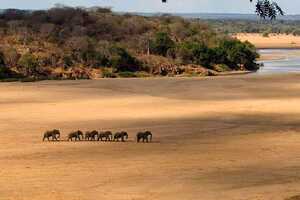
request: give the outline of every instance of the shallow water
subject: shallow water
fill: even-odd
[[[259,62],[264,64],[264,66],[260,68],[261,69],[257,71],[258,74],[279,73],[291,73],[300,72],[300,49],[263,49],[258,52],[263,56],[274,56],[275,60],[263,60]]]

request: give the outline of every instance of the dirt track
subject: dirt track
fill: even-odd
[[[106,79],[94,81],[49,81],[34,83],[0,83],[0,90],[0,200],[93,200],[97,199],[108,200],[151,200],[155,199],[172,200],[226,200],[270,200],[282,200],[287,197],[300,194],[300,90],[299,75],[269,76],[259,76],[248,75],[232,77],[163,79]],[[41,141],[42,131],[53,128],[61,129],[64,138],[68,132],[77,129],[86,130],[97,129],[117,131],[124,130],[129,131],[130,141],[126,143],[69,142],[50,143]],[[133,139],[136,132],[144,129],[151,130],[154,134],[154,144],[136,144]]]

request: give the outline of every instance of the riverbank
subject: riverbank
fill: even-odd
[[[179,78],[115,79],[65,81],[47,81],[31,83],[0,83],[0,98],[0,131],[1,135],[0,146],[1,180],[0,199],[44,200],[73,199],[89,200],[93,199],[114,200],[124,199],[191,200],[199,198],[209,200],[222,199],[226,200],[239,199],[266,199],[281,200],[300,193],[299,173],[300,159],[299,133],[300,95],[299,74],[287,75],[237,76],[231,77]],[[117,131],[126,130],[129,134],[129,141],[125,143],[71,142],[42,143],[42,131],[57,128],[62,131],[62,139],[65,139],[68,132],[79,129],[84,131],[92,129]],[[154,135],[152,144],[135,144],[135,132],[149,129]]]
[[[255,45],[257,49],[300,49],[300,36],[289,35],[283,34],[270,34],[269,37],[263,37],[262,34],[246,33],[241,33],[233,36],[242,41],[248,41]]]

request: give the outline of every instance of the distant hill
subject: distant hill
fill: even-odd
[[[183,17],[184,18],[197,19],[197,18],[202,19],[209,20],[207,19],[218,20],[260,20],[260,19],[257,15],[253,14],[248,14],[228,13],[169,13],[170,15]],[[279,15],[278,20],[300,20],[300,15],[288,15],[284,16],[280,16]],[[164,15],[164,13],[133,13],[135,14],[145,16],[157,16]]]
[[[161,12],[155,13],[136,12],[132,12],[129,14],[144,16],[149,17],[167,15],[177,16],[185,18],[195,19],[200,18],[198,19],[213,20],[260,20],[260,19],[257,15],[253,14],[249,14],[231,13],[159,13]],[[278,16],[277,20],[299,20],[300,22],[300,14],[298,15],[292,15]],[[8,9],[0,9],[0,14],[6,11]],[[115,12],[120,14],[124,14],[127,12]],[[26,12],[32,12],[35,10],[26,10]]]

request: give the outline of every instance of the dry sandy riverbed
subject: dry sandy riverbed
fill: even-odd
[[[264,200],[281,200],[287,197],[300,194],[300,75],[264,76],[245,76],[202,78],[147,79],[107,79],[91,81],[48,81],[33,83],[0,83],[0,90],[0,200],[93,200],[97,199],[108,200],[193,200],[197,199],[204,200]],[[64,138],[69,131],[80,129],[85,130],[97,129],[126,130],[130,133],[130,141],[125,143],[71,142],[50,143],[41,141],[41,134],[45,129],[59,128],[63,133]],[[136,132],[145,128],[154,132],[154,144],[136,144],[133,139]]]
[[[282,48],[291,49],[299,49],[300,47],[300,36],[289,35],[283,34],[270,34],[269,37],[263,37],[262,34],[242,33],[235,35],[236,38],[243,41],[248,41],[255,45],[257,48],[264,49],[278,49]]]

